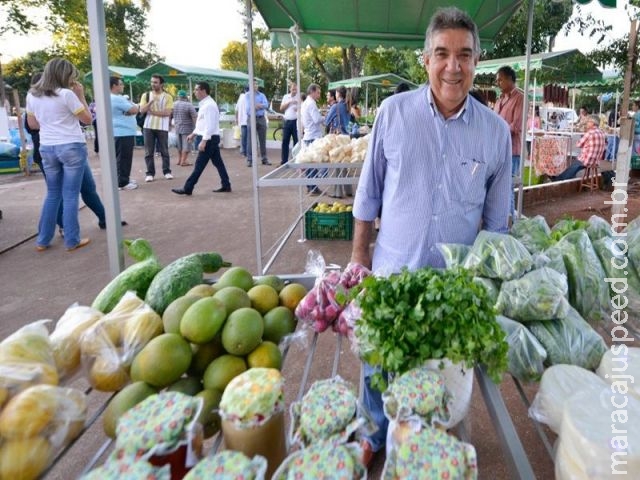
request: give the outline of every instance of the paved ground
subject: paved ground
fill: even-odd
[[[0,225],[0,340],[25,323],[44,318],[57,319],[71,303],[89,304],[109,279],[105,232],[98,229],[94,215],[86,207],[80,210],[81,235],[91,237],[92,244],[72,253],[66,252],[60,237],[56,238],[50,250],[38,254],[34,249],[34,237],[45,187],[41,174],[29,176],[5,175],[0,177],[0,210],[4,211]],[[192,168],[175,166],[177,156],[172,152],[174,180],[159,179],[144,185],[144,165],[142,149],[135,149],[133,176],[141,184],[139,190],[120,192],[121,216],[130,224],[122,228],[126,238],[144,237],[150,240],[161,261],[166,264],[178,257],[197,251],[211,250],[221,252],[225,259],[257,272],[251,171],[235,151],[223,150],[222,154],[230,174],[233,192],[229,194],[211,193],[212,189],[220,187],[215,169],[208,165],[192,197],[180,197],[170,192],[172,187],[181,187]],[[476,385],[466,427],[478,452],[481,479],[510,479],[498,439]],[[298,189],[293,187],[263,189],[260,199],[264,251],[287,229],[299,210]],[[301,234],[297,231],[269,272],[281,274],[303,273],[307,251],[312,248],[319,249],[328,261],[345,266],[349,259],[350,241],[297,241]],[[539,479],[553,478],[553,467],[538,438],[511,381],[506,376],[501,389]],[[99,423],[87,433],[83,439],[46,478],[66,479],[77,477],[89,459],[105,440]],[[287,398],[295,398],[308,347],[303,344],[292,347],[284,372],[288,382]],[[312,378],[325,378],[330,375],[335,343],[333,333],[322,334],[312,368]],[[345,378],[357,382],[359,365],[343,341],[339,372]],[[93,155],[90,161],[100,190],[101,184],[98,158]],[[92,394],[92,411],[107,397]],[[375,465],[372,477],[378,479],[382,463],[382,458]],[[273,164],[278,163],[279,151],[275,150],[269,152]],[[260,175],[274,168],[259,166]]]

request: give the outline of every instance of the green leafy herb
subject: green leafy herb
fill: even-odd
[[[479,362],[485,364],[489,374],[494,381],[499,382],[507,366],[507,355],[508,347],[504,339],[504,332],[496,321],[494,311],[485,289],[481,284],[474,282],[472,273],[462,268],[456,268],[443,271],[427,268],[410,272],[405,268],[399,273],[386,278],[367,277],[357,289],[365,292],[357,297],[363,316],[356,321],[355,334],[362,359],[368,363],[395,374],[401,374],[432,359],[447,359],[471,367]],[[379,374],[372,378],[372,385],[382,391],[386,386],[383,377]]]
[[[585,229],[588,227],[588,222],[582,220],[578,220],[573,218],[569,216],[565,216],[564,218],[559,221],[552,227],[551,232],[551,238],[553,242],[557,242],[561,239],[568,233],[576,230]]]

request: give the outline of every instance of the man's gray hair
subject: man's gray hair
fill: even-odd
[[[452,29],[461,29],[469,31],[472,35],[473,39],[473,53],[478,57],[480,53],[480,43],[478,29],[475,23],[467,13],[455,7],[439,8],[432,17],[426,31],[424,47],[424,52],[431,55],[431,42],[434,35],[439,32]]]
[[[307,94],[310,94],[320,89],[319,85],[314,83],[312,83],[308,86],[307,90]]]

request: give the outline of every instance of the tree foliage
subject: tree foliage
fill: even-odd
[[[31,10],[46,5],[46,0],[0,0],[0,36],[6,33],[26,34],[37,29],[38,25],[34,19],[30,16]]]
[[[0,35],[10,32],[27,34],[44,29],[53,33],[53,45],[48,52],[53,56],[63,56],[71,61],[83,72],[91,70],[88,21],[86,6],[86,0],[0,0]],[[144,67],[159,60],[154,45],[146,41],[147,20],[145,11],[149,8],[149,0],[111,0],[104,3],[108,60],[109,64],[121,64],[133,67]],[[38,7],[44,14],[45,20],[43,25],[36,24],[28,14]]]
[[[17,89],[20,95],[24,97],[30,86],[30,82],[31,78],[35,73],[42,72],[46,63],[51,57],[51,53],[46,50],[40,50],[31,52],[22,57],[13,60],[3,67],[3,73],[6,83]]]
[[[553,39],[571,17],[573,5],[569,2],[556,2],[552,0],[536,0],[534,4],[534,14],[532,36],[531,53],[547,52]],[[528,2],[523,2],[520,8],[495,39],[493,50],[485,53],[483,59],[493,59],[524,55],[526,51],[526,42],[528,15]]]

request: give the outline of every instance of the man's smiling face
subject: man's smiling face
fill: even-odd
[[[424,53],[425,68],[429,78],[429,82],[436,104],[442,113],[448,113],[459,107],[464,101],[468,92],[472,86],[475,72],[475,66],[478,60],[473,49],[474,45],[472,33],[464,29],[450,29],[433,32],[430,51]]]

